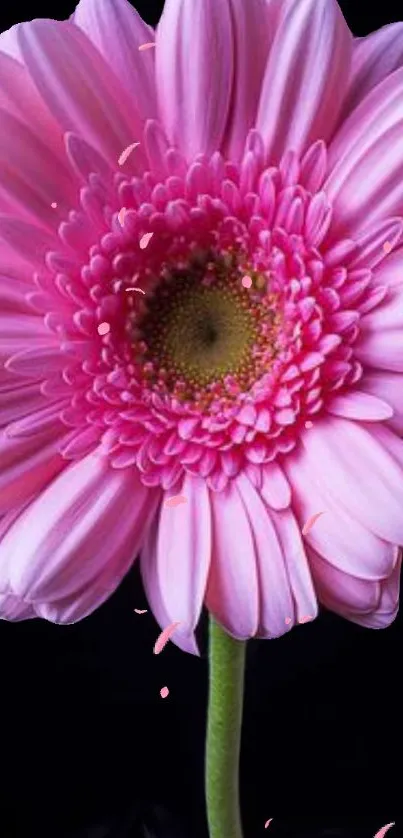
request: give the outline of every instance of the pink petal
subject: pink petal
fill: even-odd
[[[390,287],[398,286],[402,283],[403,271],[403,248],[399,248],[382,260],[382,261],[376,268],[373,275],[374,283],[378,285]]]
[[[134,104],[98,51],[80,30],[73,23],[48,20],[35,20],[20,27],[19,40],[25,63],[41,95],[63,130],[75,132],[94,145],[111,163],[117,159],[121,151],[140,132],[140,119]]]
[[[64,148],[62,132],[38,93],[26,69],[18,61],[0,52],[0,106],[22,122],[52,150],[53,154],[57,154],[59,161],[62,162],[64,157]]]
[[[14,438],[10,440],[4,430],[0,434],[0,514],[4,513],[21,503],[44,488],[66,465],[59,453],[59,446],[66,429],[59,422],[54,422],[52,426],[43,433],[23,439]]]
[[[397,69],[403,65],[403,23],[398,22],[387,25],[365,37],[356,40],[354,46],[351,73],[342,114],[343,121],[355,109],[370,91]]]
[[[211,153],[219,150],[226,128],[233,86],[233,40],[229,0],[218,3],[214,0],[166,0],[162,16],[157,29],[156,45],[156,70],[159,104],[168,138],[190,159],[200,152]]]
[[[141,556],[141,569],[146,595],[156,619],[162,627],[176,620],[182,623],[173,637],[173,642],[181,648],[194,654],[198,652],[193,632],[198,622],[204,598],[211,554],[211,510],[208,490],[203,480],[186,475],[181,490],[188,502],[177,507],[174,511],[162,504],[159,515],[159,519],[148,539]]]
[[[21,25],[20,22],[0,34],[0,52],[12,57],[20,62],[23,60],[19,46],[17,36],[18,30]]]
[[[63,601],[68,609],[81,592],[85,601],[92,597],[91,586],[97,587],[97,580],[111,592],[121,579],[120,568],[127,569],[134,560],[143,540],[149,523],[154,515],[159,496],[158,491],[146,489],[133,470],[116,471],[110,468],[108,461],[94,454],[86,457],[63,471],[24,512],[0,543],[0,590],[7,582],[13,592],[29,601],[38,603]],[[106,572],[107,582],[103,579]]]
[[[369,581],[352,576],[338,569],[333,565],[319,556],[318,552],[307,546],[307,552],[317,594],[320,602],[335,613],[344,614],[364,614],[372,612],[378,605],[381,593],[381,582]]]
[[[362,389],[385,402],[389,404],[393,410],[393,415],[388,422],[388,425],[398,433],[403,435],[403,392],[401,375],[391,372],[383,371],[379,371],[368,369],[360,382]]]
[[[356,345],[356,357],[363,363],[373,367],[392,371],[403,372],[403,288],[397,286],[392,288],[382,304],[368,314],[364,315],[361,321],[362,328],[361,333]]]
[[[285,623],[285,615],[294,613],[294,605],[282,549],[268,511],[262,502],[258,494],[247,478],[241,476],[236,482],[237,487],[244,506],[244,513],[247,517],[254,544],[254,550],[253,563],[257,565],[259,601],[258,636],[277,637],[286,632]],[[243,596],[247,597],[247,588]],[[235,623],[235,612],[232,619]]]
[[[327,404],[327,409],[329,413],[349,419],[367,421],[377,421],[386,419],[390,419],[393,415],[393,408],[386,402],[365,392],[354,390],[335,397]]]
[[[206,597],[206,606],[220,624],[226,629],[229,634],[238,639],[246,639],[256,634],[259,623],[259,583],[252,529],[242,499],[232,481],[225,491],[211,494],[211,501],[213,516],[213,550]]]
[[[67,211],[77,204],[77,192],[70,172],[60,159],[53,151],[34,134],[30,128],[5,111],[0,111],[0,118],[3,129],[0,135],[0,164],[2,168],[0,199],[3,209],[30,217],[37,224],[52,230]],[[53,201],[57,201],[57,211],[51,207]],[[38,179],[38,171],[42,173]]]
[[[133,6],[125,0],[109,0],[108,4],[101,0],[80,0],[75,12],[74,23],[82,30],[97,48],[105,60],[110,66],[130,96],[135,98],[136,105],[143,118],[157,117],[156,88],[155,84],[154,53],[149,50],[146,55],[139,55],[139,47],[150,38],[150,30]]]
[[[256,127],[263,136],[271,162],[276,164],[285,148],[290,148],[299,153],[307,149],[308,145],[318,139],[326,140],[331,134],[337,120],[347,84],[351,58],[352,38],[335,0],[294,0],[280,21],[271,50],[263,83]]]
[[[0,619],[16,622],[34,618],[38,616],[30,603],[27,603],[11,594],[0,594]]]
[[[284,466],[293,491],[293,507],[301,527],[313,515],[320,509],[325,509],[328,514],[322,516],[316,521],[315,525],[304,538],[305,542],[337,569],[350,575],[371,581],[377,581],[388,576],[393,568],[393,550],[390,545],[376,536],[353,515],[351,510],[344,508],[340,501],[336,502],[317,480],[316,472],[321,470],[317,463],[314,467],[302,449],[286,458]],[[313,428],[306,433],[313,433]]]
[[[374,222],[389,216],[400,215],[403,197],[403,162],[401,154],[401,123],[403,116],[403,69],[399,69],[374,88],[344,123],[329,148],[329,161],[330,175],[323,187],[333,206],[332,236],[336,237],[348,228],[350,237]],[[385,159],[388,163],[387,177],[385,175]]]
[[[46,253],[55,249],[56,243],[56,237],[34,225],[8,215],[0,214],[0,237],[5,240],[12,250],[16,252],[17,256],[29,263],[31,269],[36,266],[39,270],[43,270],[43,263]]]
[[[368,429],[348,420],[330,417],[325,420],[318,420],[310,431],[303,434],[302,439],[308,462],[319,484],[323,486],[328,494],[348,512],[381,538],[396,544],[403,543],[403,520],[401,512],[403,501],[403,471]]]
[[[269,3],[265,0],[249,0],[247,4],[242,0],[228,0],[232,16],[235,60],[234,67],[234,78],[233,99],[231,107],[231,115],[224,144],[224,152],[233,162],[238,162],[242,156],[248,131],[255,123],[262,81],[271,43],[274,36],[276,24],[280,11],[279,3]]]
[[[273,463],[264,467],[263,474],[263,480],[261,490],[261,494],[265,502],[271,507],[276,510],[284,509],[288,507],[291,501],[291,492],[289,484],[283,471],[277,463]]]

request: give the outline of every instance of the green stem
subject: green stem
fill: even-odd
[[[210,668],[206,755],[206,790],[208,821],[210,838],[242,838],[242,831],[239,800],[239,763],[243,699],[243,689],[246,643],[234,640],[211,618],[210,623],[210,644],[209,648]]]

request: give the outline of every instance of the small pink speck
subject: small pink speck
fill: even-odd
[[[386,253],[390,253],[392,249],[392,244],[388,241],[384,243],[383,248],[385,252]]]
[[[103,323],[100,323],[97,329],[98,333],[102,336],[107,334],[110,330],[110,324],[106,322],[101,322]]]
[[[292,623],[291,622],[291,618],[289,617],[288,617],[285,619],[285,623],[288,624]]]
[[[139,46],[139,51],[144,51],[155,47],[157,43],[153,42],[148,42]]]
[[[51,207],[53,208],[57,208],[57,204],[58,203],[54,202],[52,204],[51,202]]]
[[[378,831],[374,837],[375,838],[384,838],[384,837],[386,833],[391,827],[395,825],[395,821],[384,826]]]
[[[270,824],[273,819],[272,817],[271,819],[267,820],[264,827],[266,829]]]
[[[135,142],[126,147],[120,156],[118,161],[119,165],[123,165],[126,161],[133,150],[141,144],[139,142]]]
[[[164,505],[168,507],[175,507],[179,505],[187,502],[187,498],[183,495],[177,495],[170,498],[166,501]]]
[[[314,618],[310,615],[306,615],[308,616],[304,616],[299,619],[299,623],[302,624],[306,623],[312,620]]]
[[[148,612],[147,611],[146,609],[144,610],[138,609],[134,609],[135,613],[139,614],[143,614]]]
[[[141,249],[146,249],[150,241],[153,236],[153,232],[145,234],[141,237],[139,244]]]
[[[121,225],[122,227],[124,223],[124,219],[126,212],[126,207],[124,207],[119,211],[118,216],[118,218]]]
[[[242,283],[243,287],[249,289],[252,285],[252,280],[250,276],[246,275],[242,278]]]
[[[310,517],[305,524],[302,529],[302,533],[303,535],[307,535],[314,525],[318,519],[320,517],[325,513],[323,512],[318,512]]]
[[[168,687],[164,686],[160,691],[160,694],[162,698],[166,698],[169,694],[169,690]]]
[[[307,429],[311,429],[313,426],[313,422],[308,420],[308,421],[305,422],[305,428]]]

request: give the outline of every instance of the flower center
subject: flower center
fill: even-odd
[[[149,298],[145,314],[131,317],[135,320],[135,334],[140,336],[134,347],[136,358],[150,386],[180,399],[198,403],[201,399],[204,406],[221,391],[230,397],[247,390],[265,370],[276,352],[276,338],[279,322],[274,306],[275,300],[263,290],[261,278],[251,271],[252,285],[247,291],[242,282],[245,272],[240,255],[227,253],[224,257],[209,253],[197,261],[192,261],[183,269],[167,270]]]

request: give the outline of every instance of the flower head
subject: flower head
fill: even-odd
[[[57,622],[73,622],[89,613],[111,594],[140,551],[142,575],[151,606],[160,624],[181,623],[173,639],[183,648],[196,652],[194,632],[203,603],[234,637],[276,637],[318,610],[318,602],[363,625],[386,626],[396,615],[403,530],[402,358],[403,166],[400,137],[403,61],[396,47],[399,23],[355,43],[334,0],[167,0],[153,49],[141,50],[151,32],[125,0],[81,0],[71,22],[40,21],[19,25],[0,39],[1,166],[0,170],[1,358],[0,590],[2,616],[12,620],[38,615]],[[166,504],[178,494],[187,502]]]

